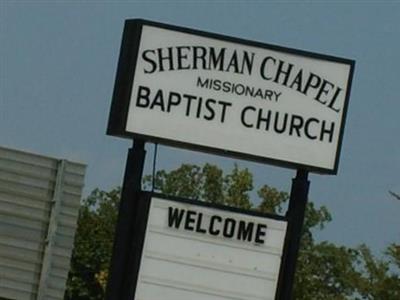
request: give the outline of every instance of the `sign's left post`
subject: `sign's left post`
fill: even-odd
[[[139,139],[135,139],[132,148],[129,149],[126,165],[119,209],[118,221],[116,226],[112,258],[110,266],[105,300],[120,299],[129,299],[131,282],[128,275],[130,272],[130,255],[132,243],[134,227],[139,213],[137,208],[139,196],[141,191],[141,184],[146,152],[145,149],[145,142]]]

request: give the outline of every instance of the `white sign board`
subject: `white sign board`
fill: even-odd
[[[227,299],[248,300],[271,300],[275,298],[286,229],[286,221],[278,218],[269,218],[224,210],[182,202],[169,200],[153,197],[151,201],[135,295],[135,299],[142,300],[153,300],[157,299],[170,300],[223,300]]]
[[[292,167],[301,167],[325,173],[336,173],[353,70],[354,61],[242,40],[143,21],[133,21],[131,30],[126,29],[121,54],[119,71],[110,119],[109,134],[123,136],[141,136],[153,141],[223,154],[261,160]],[[120,82],[122,75],[126,79]],[[133,53],[130,57],[128,51]]]

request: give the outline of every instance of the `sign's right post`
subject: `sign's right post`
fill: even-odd
[[[293,178],[288,210],[286,216],[288,220],[288,224],[283,255],[276,299],[279,300],[288,300],[293,299],[293,292],[294,280],[299,249],[307,202],[308,194],[310,183],[308,179],[308,171],[299,169],[295,178]]]

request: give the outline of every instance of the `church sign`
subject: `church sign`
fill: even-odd
[[[322,173],[335,174],[338,168],[338,161],[343,133],[354,63],[350,60],[255,42],[142,20],[130,20],[126,22],[107,134],[129,138],[140,137],[146,140],[180,147],[281,165],[294,168],[301,168]]]
[[[308,173],[337,174],[351,85],[355,64],[353,60],[325,55],[138,19],[125,22],[112,102],[106,134],[135,140],[128,153],[111,264],[105,299],[223,300],[227,299],[248,300],[292,300],[295,273],[310,184]],[[297,169],[296,177],[292,181],[289,203],[285,216],[272,215],[193,200],[183,199],[142,191],[142,178],[146,153],[144,145],[151,142]]]

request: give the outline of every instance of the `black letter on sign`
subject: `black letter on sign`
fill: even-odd
[[[251,106],[249,106],[245,107],[242,111],[241,116],[241,122],[245,127],[249,128],[253,128],[255,126],[251,123],[247,123],[245,119],[245,114],[246,114],[248,110],[256,111],[256,108],[255,108]]]
[[[276,59],[272,57],[268,56],[262,62],[260,70],[261,75],[263,79],[267,80],[271,80],[273,78],[266,75],[266,65],[269,59],[270,60],[271,60],[274,66],[276,63]]]
[[[225,221],[223,232],[223,236],[227,238],[232,238],[234,235],[236,225],[236,221],[235,220],[231,218],[227,218]]]
[[[143,51],[142,58],[147,62],[150,64],[151,64],[152,68],[149,70],[144,69],[144,72],[147,73],[152,73],[156,70],[157,66],[157,63],[149,57],[146,55],[149,53],[153,53],[153,55],[155,54],[155,50],[145,50],[147,51]]]
[[[140,86],[139,85],[138,91],[136,105],[138,107],[143,107],[145,108],[149,106],[149,98],[150,90],[148,87]],[[142,101],[143,100],[145,101]]]
[[[254,222],[249,222],[247,225],[245,221],[240,221],[239,224],[237,239],[240,240],[251,242],[253,235]]]
[[[194,231],[194,226],[196,219],[192,216],[196,215],[196,213],[195,211],[188,210],[186,215],[185,228],[187,230]]]
[[[174,227],[177,229],[179,228],[185,212],[185,210],[176,208],[169,207],[168,222],[168,226],[170,227]]]
[[[255,242],[260,244],[264,244],[265,242],[264,238],[266,234],[267,225],[263,224],[258,224],[257,227]]]
[[[219,216],[215,215],[211,217],[209,231],[210,234],[215,236],[219,235],[220,231],[219,229],[215,229],[215,221],[221,222],[222,220],[223,219]]]
[[[203,218],[203,214],[201,213],[199,213],[196,226],[196,232],[205,234],[206,232],[206,230],[205,229],[201,227]]]

